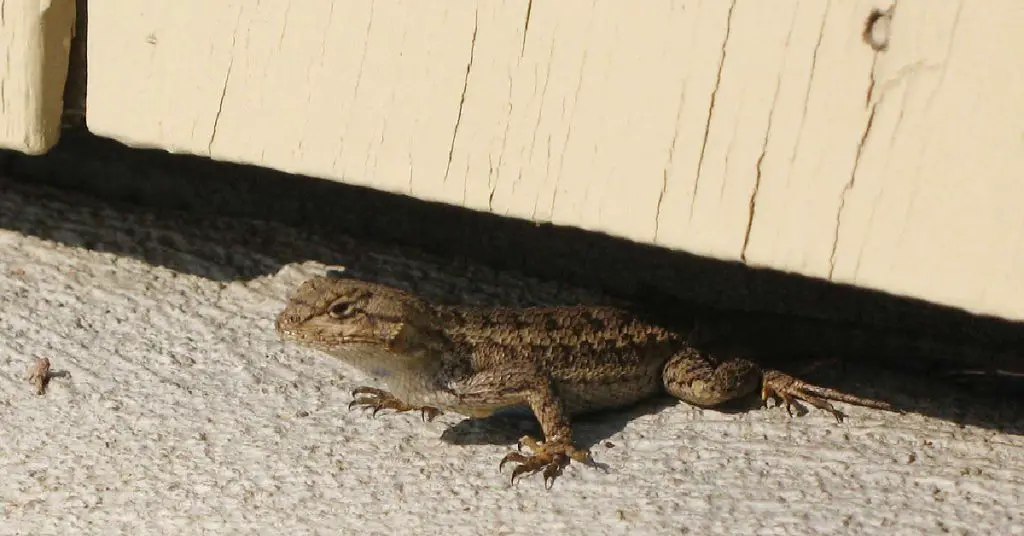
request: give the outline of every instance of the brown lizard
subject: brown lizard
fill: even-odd
[[[435,305],[388,286],[328,275],[312,278],[301,285],[276,320],[276,330],[283,339],[296,341],[334,356],[386,382],[388,391],[363,386],[355,390],[351,406],[422,412],[423,420],[431,420],[444,410],[481,418],[506,407],[527,406],[535,414],[543,432],[543,441],[525,435],[519,443],[533,451],[529,456],[513,450],[500,461],[499,470],[508,462],[516,463],[511,478],[543,470],[545,485],[554,480],[571,460],[592,463],[589,452],[574,445],[570,417],[582,413],[628,405],[665,392],[695,406],[712,407],[760,390],[762,400],[784,401],[788,411],[794,400],[801,400],[842,419],[842,414],[825,399],[889,410],[888,404],[814,386],[776,370],[763,370],[747,358],[721,358],[690,343],[692,333],[663,328],[623,309],[606,306],[572,306],[517,308],[489,308]]]

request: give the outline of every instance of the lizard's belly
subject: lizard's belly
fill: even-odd
[[[567,410],[571,414],[585,413],[628,406],[662,393],[663,389],[660,377],[653,375],[644,375],[622,381],[610,382],[558,382],[558,392]]]

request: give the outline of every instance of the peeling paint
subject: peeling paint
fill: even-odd
[[[891,34],[891,21],[895,10],[896,4],[894,3],[884,10],[876,8],[874,8],[866,19],[862,35],[863,42],[868,45],[876,52],[882,52],[887,51]]]
[[[945,57],[941,65],[926,65],[921,60],[902,68],[890,79],[879,85],[875,75],[877,60],[877,50],[869,75],[869,83],[865,98],[865,104],[870,110],[866,124],[856,150],[856,154],[850,177],[840,193],[840,200],[837,212],[829,262],[828,279],[832,280],[836,264],[841,224],[849,193],[855,187],[856,177],[865,144],[870,133],[877,110],[888,90],[902,83],[906,78],[923,70],[940,69],[940,81],[935,85],[925,108],[932,108],[931,103],[942,84],[949,58],[952,52],[956,29],[964,2],[959,2]],[[901,107],[891,135],[895,136],[903,117],[906,107],[904,103]],[[890,17],[894,14],[896,7],[895,2],[888,10]],[[854,271],[859,270],[859,258]]]

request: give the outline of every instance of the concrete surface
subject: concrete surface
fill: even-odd
[[[881,393],[912,392],[943,407],[964,410],[976,424],[965,425],[912,413],[904,415],[847,407],[850,419],[842,425],[817,412],[790,419],[781,408],[732,413],[669,404],[607,414],[578,423],[578,436],[609,471],[571,466],[550,492],[534,477],[511,489],[496,464],[530,422],[511,417],[466,422],[452,414],[426,425],[413,416],[377,416],[348,411],[349,391],[365,379],[330,358],[277,342],[271,322],[291,288],[324,265],[295,259],[320,259],[364,277],[399,285],[436,299],[515,304],[597,300],[601,297],[468,264],[258,222],[196,217],[115,206],[0,180],[0,534],[442,534],[732,534],[883,533],[1024,534],[1024,425],[1019,400],[992,403],[922,379],[860,375]],[[42,397],[23,378],[33,358],[49,357],[57,374]]]

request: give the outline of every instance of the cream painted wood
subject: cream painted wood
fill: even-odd
[[[877,52],[861,38],[870,12],[889,5],[863,0],[836,2],[540,0],[455,2],[385,1],[285,2],[178,0],[107,0],[90,4],[89,128],[131,144],[256,164],[542,222],[571,225],[672,248],[864,286],[1024,320],[1024,134],[1024,61],[1024,3],[1017,0],[902,0],[875,34],[888,30],[888,48]]]
[[[42,154],[59,141],[64,85],[67,75],[69,53],[75,18],[75,0],[0,0],[0,148],[15,150],[30,154]]]

